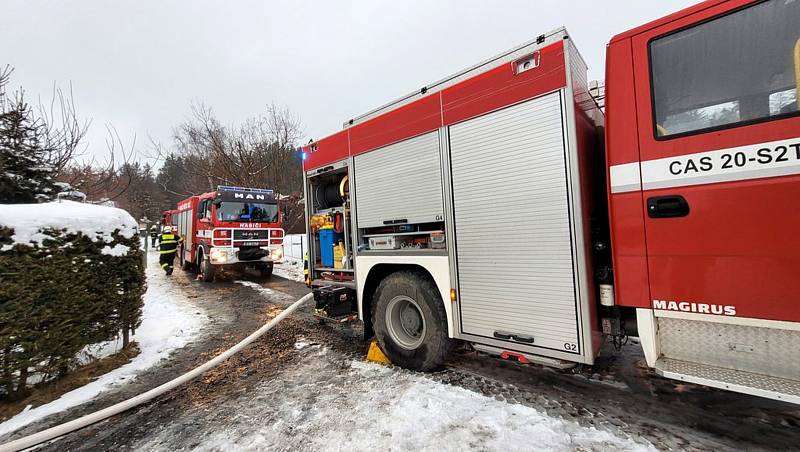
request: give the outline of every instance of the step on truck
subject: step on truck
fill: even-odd
[[[273,190],[228,186],[219,186],[217,190],[188,198],[178,203],[177,209],[169,211],[171,220],[184,240],[178,251],[179,263],[185,271],[197,271],[204,281],[213,281],[216,271],[221,268],[229,268],[240,270],[251,268],[258,270],[264,278],[271,275],[274,264],[283,262],[283,217]]]
[[[576,363],[593,364],[606,340],[621,344],[627,336],[638,336],[648,366],[662,376],[795,403],[800,402],[800,126],[799,96],[800,68],[800,1],[707,1],[617,35],[607,44],[605,82],[588,82],[586,64],[565,28],[558,29],[345,122],[343,130],[302,147],[309,240],[309,283],[314,289],[318,312],[333,317],[356,314],[394,364],[428,371],[441,365],[457,340],[506,359],[564,367]]]

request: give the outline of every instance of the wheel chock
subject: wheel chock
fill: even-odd
[[[367,357],[367,361],[372,362],[383,364],[392,364],[388,357],[384,354],[378,345],[376,340],[372,340],[369,346]]]

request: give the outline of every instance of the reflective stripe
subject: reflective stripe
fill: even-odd
[[[164,244],[171,244],[178,243],[177,241],[173,240],[163,240],[159,243]]]
[[[170,250],[162,250],[158,252],[161,254],[169,254],[174,253],[178,250],[177,249],[174,249]]]
[[[166,263],[161,265],[162,269],[165,268],[166,268],[170,265]]]

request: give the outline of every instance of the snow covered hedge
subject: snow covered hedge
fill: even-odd
[[[145,286],[143,252],[140,247],[136,221],[122,209],[65,201],[40,204],[0,205],[0,396],[13,398],[23,396],[31,383],[53,379],[69,371],[76,363],[76,356],[85,346],[122,337],[126,345],[130,332],[140,324]]]

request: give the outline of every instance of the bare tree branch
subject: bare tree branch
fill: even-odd
[[[47,162],[52,168],[55,177],[59,177],[64,168],[77,157],[82,155],[86,148],[85,144],[82,144],[91,123],[88,119],[82,122],[78,118],[75,106],[72,84],[70,83],[69,92],[67,96],[54,82],[48,109],[42,102],[40,97],[37,110],[43,126],[45,141],[43,145],[48,151]]]

